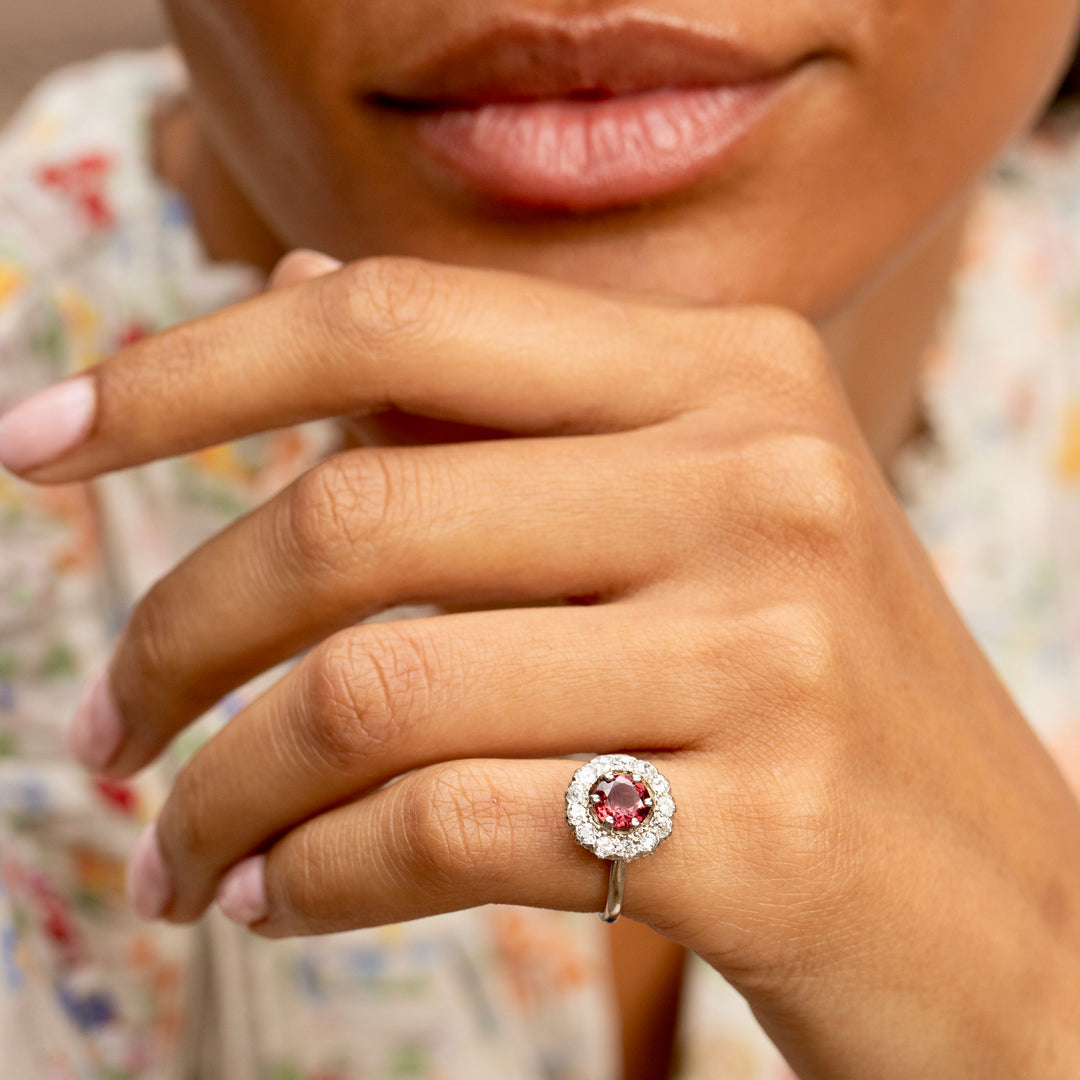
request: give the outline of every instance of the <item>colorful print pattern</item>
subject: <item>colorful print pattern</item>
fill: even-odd
[[[0,475],[0,1074],[26,1080],[613,1080],[619,1075],[616,1022],[605,1007],[605,930],[594,917],[524,909],[486,909],[308,941],[264,943],[212,914],[195,930],[139,923],[122,898],[123,863],[141,823],[151,818],[179,761],[274,677],[273,673],[228,698],[175,747],[172,757],[131,784],[93,781],[67,760],[61,738],[84,677],[103,661],[132,601],[187,551],[332,450],[337,435],[325,424],[252,439],[84,485],[42,491]],[[1080,142],[1063,129],[1050,130],[1012,157],[981,201],[970,256],[926,391],[935,444],[911,448],[897,473],[907,505],[969,624],[1073,779],[1080,783],[1080,546],[1080,383],[1080,243]],[[117,55],[58,73],[39,88],[0,139],[0,409],[146,334],[239,300],[262,286],[251,268],[208,261],[180,198],[156,180],[148,158],[151,109],[184,89],[184,70],[174,51]],[[740,998],[706,964],[688,965],[679,1043],[679,1080],[795,1080]]]

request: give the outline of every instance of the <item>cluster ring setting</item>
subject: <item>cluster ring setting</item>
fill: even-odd
[[[577,769],[566,792],[566,819],[578,843],[601,859],[611,861],[608,902],[600,917],[604,922],[614,922],[619,916],[628,862],[653,853],[671,833],[676,806],[668,780],[650,763],[626,754],[606,754],[594,758]]]

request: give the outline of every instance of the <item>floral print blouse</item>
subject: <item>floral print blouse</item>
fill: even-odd
[[[122,868],[141,824],[153,817],[179,761],[272,680],[273,672],[221,702],[162,762],[130,784],[92,779],[64,755],[62,737],[84,677],[103,662],[132,602],[191,548],[286,484],[336,445],[333,424],[315,424],[250,439],[83,484],[41,490],[0,474],[0,1076],[28,1080],[615,1080],[621,1073],[617,1019],[610,1011],[605,928],[594,916],[495,906],[371,930],[286,942],[263,941],[212,913],[194,929],[141,923],[124,903]],[[899,490],[958,607],[1065,772],[1080,786],[1080,325],[1080,137],[1077,123],[1065,119],[1010,153],[981,195],[963,272],[924,386],[934,438],[908,449],[896,473]],[[240,300],[263,285],[253,268],[208,260],[181,198],[156,178],[149,160],[149,122],[154,108],[184,90],[186,72],[173,49],[115,55],[59,72],[39,87],[0,138],[0,409],[147,334]],[[677,1080],[794,1080],[741,999],[716,972],[695,957],[687,966],[677,1047]]]

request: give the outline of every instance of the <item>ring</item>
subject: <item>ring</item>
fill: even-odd
[[[566,793],[566,819],[578,843],[600,858],[611,861],[607,902],[599,916],[605,923],[614,923],[620,916],[628,862],[652,853],[671,834],[676,807],[667,779],[650,763],[624,753],[597,756],[577,769]]]

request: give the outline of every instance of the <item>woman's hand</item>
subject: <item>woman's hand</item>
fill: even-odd
[[[102,365],[68,396],[93,403],[76,446],[29,474],[40,481],[72,480],[305,419],[394,410],[518,436],[430,446],[340,452],[186,559],[138,605],[76,737],[88,762],[121,777],[150,762],[181,729],[233,686],[308,647],[305,658],[207,745],[182,773],[134,869],[141,907],[179,922],[197,918],[223,887],[225,908],[268,937],[382,924],[492,902],[599,911],[607,888],[606,865],[576,845],[563,814],[573,752],[627,751],[652,760],[670,779],[680,812],[664,848],[630,867],[624,911],[704,956],[743,992],[799,1075],[809,1078],[1070,1077],[1080,1069],[1080,816],[1072,796],[950,606],[856,426],[820,341],[797,317],[772,309],[716,310],[591,293],[512,275],[390,259],[367,260],[305,282],[302,257],[287,264],[268,295],[130,347]],[[357,626],[363,616],[408,601],[499,609]],[[519,606],[573,597],[578,604]]]

